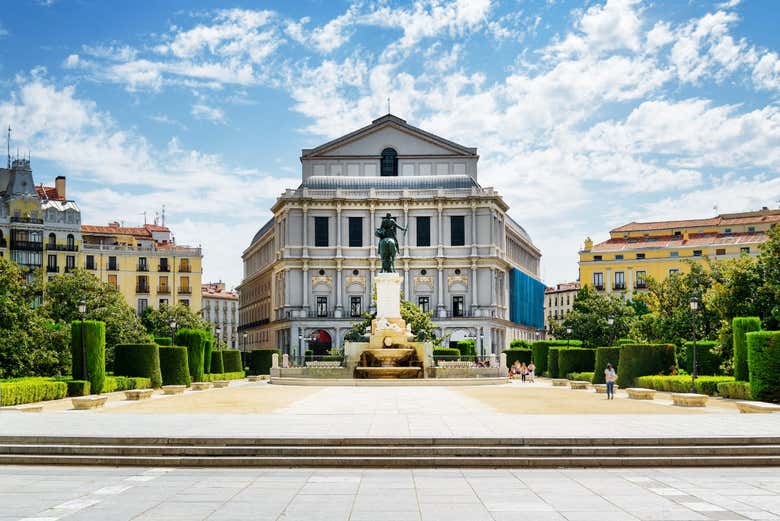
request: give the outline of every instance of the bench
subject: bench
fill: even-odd
[[[626,390],[629,399],[644,400],[653,400],[656,393],[656,391],[652,389],[638,388],[628,388]]]
[[[212,382],[214,387],[217,388],[225,388],[229,386],[230,384],[230,380],[217,380]]]
[[[164,394],[168,395],[183,394],[187,387],[186,385],[165,385],[161,387],[164,393]]]
[[[591,384],[590,382],[586,381],[571,381],[570,384],[571,389],[576,390],[586,390],[590,388]]]
[[[206,390],[211,388],[211,382],[192,382],[191,384],[191,388],[193,391],[197,391]]]
[[[593,388],[595,389],[596,393],[602,394],[606,394],[606,388],[607,388],[606,384],[593,384]],[[614,386],[614,391],[618,390],[619,387],[616,383]]]
[[[258,382],[262,380],[263,379],[262,376],[258,375],[251,375],[253,376],[248,376],[247,379],[250,382]]]
[[[13,408],[17,411],[24,412],[42,412],[43,410],[43,405],[20,405]]]
[[[780,412],[780,405],[762,402],[748,401],[740,401],[735,403],[741,413],[767,413]]]
[[[565,387],[569,385],[569,380],[567,379],[552,379],[552,385],[554,386],[561,387]]]
[[[129,390],[124,391],[126,400],[138,400],[147,399],[151,397],[153,393],[153,389],[135,389]]]
[[[91,409],[103,406],[106,403],[108,396],[94,395],[88,395],[90,396],[75,397],[71,398],[74,409],[79,410],[84,410]]]
[[[689,393],[672,393],[671,396],[673,405],[684,407],[705,407],[709,397],[708,395]]]

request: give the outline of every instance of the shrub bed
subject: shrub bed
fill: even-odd
[[[506,355],[506,364],[507,368],[511,367],[516,360],[527,365],[531,362],[532,358],[532,349],[523,349],[517,348],[515,349],[510,349],[503,351]]]
[[[65,398],[67,394],[67,384],[63,381],[57,381],[52,378],[36,377],[22,378],[0,382],[0,406],[10,406]]]
[[[531,349],[531,343],[528,343],[530,342],[523,340],[517,339],[511,341],[510,344],[509,348],[512,349]]]
[[[212,355],[214,344],[214,339],[210,336],[204,337],[204,373],[211,373],[211,363]]]
[[[618,346],[617,347],[628,344],[634,344],[638,343],[637,340],[629,338],[620,338],[615,342],[615,346],[612,347]]]
[[[191,381],[188,364],[188,352],[186,347],[180,346],[170,346],[168,347],[160,347],[159,352],[162,380],[163,385],[190,385]]]
[[[734,375],[737,381],[750,381],[749,370],[747,336],[749,332],[759,331],[761,328],[760,318],[756,317],[735,317],[732,322],[734,360],[733,358]]]
[[[605,384],[605,376],[604,371],[606,370],[607,364],[611,364],[616,373],[619,373],[619,367],[620,347],[596,347],[594,370],[594,373],[592,381],[593,384]]]
[[[543,375],[548,371],[548,367],[549,345],[540,341],[541,342],[535,342],[532,346],[532,356],[536,369],[536,375]]]
[[[433,348],[433,355],[434,359],[451,360],[456,360],[460,358],[461,354],[460,350],[455,348]]]
[[[473,357],[477,355],[476,345],[476,341],[472,339],[462,340],[457,342],[456,347],[459,351],[462,356]]]
[[[752,399],[750,386],[750,382],[732,381],[730,382],[722,382],[717,384],[717,389],[718,395],[724,398],[743,400],[748,400]]]
[[[261,349],[259,350],[254,350],[248,353],[248,363],[250,374],[255,375],[266,375],[270,374],[270,370],[272,363],[272,356],[274,353],[279,354],[281,359],[281,354],[280,350],[274,349]]]
[[[548,376],[551,378],[559,378],[559,355],[560,349],[555,347],[551,347],[548,349],[547,370]]]
[[[218,350],[213,350],[211,354],[211,362],[210,373],[215,373],[219,374],[225,372],[223,362],[222,351]]]
[[[155,337],[154,340],[155,343],[160,346],[170,346],[173,344],[172,339],[171,337]]]
[[[227,380],[236,380],[245,378],[246,374],[242,371],[240,372],[232,372],[216,373],[212,373],[206,376],[206,381]]]
[[[641,376],[636,378],[636,384],[638,387],[654,389],[660,391],[678,393],[686,393],[690,392],[691,382],[691,377],[686,375],[675,375],[673,376]],[[696,379],[696,393],[714,396],[718,395],[718,385],[722,383],[733,383],[733,377],[723,376],[701,376]]]
[[[224,350],[221,352],[223,361],[223,366],[224,372],[239,372],[243,371],[243,366],[241,356],[241,351],[233,349],[228,350]]]
[[[115,348],[114,374],[117,376],[140,377],[150,378],[152,387],[159,388],[162,384],[162,380],[160,367],[159,348],[158,344],[118,344]]]
[[[90,382],[92,392],[96,394],[102,392],[106,375],[105,346],[105,322],[89,320],[85,321],[72,321],[71,326],[71,336],[72,376],[79,379],[84,375],[82,364],[82,347],[86,352],[87,378]],[[82,331],[85,337],[82,344]]]
[[[641,376],[663,375],[672,372],[675,367],[675,347],[671,344],[626,344],[620,348],[618,383],[621,388],[631,387],[635,385],[635,379]]]
[[[106,378],[104,386],[103,393],[122,391],[136,389],[152,388],[151,378],[141,377],[110,376]]]
[[[563,375],[574,372],[590,372],[594,371],[595,363],[595,352],[593,349],[573,348],[571,349],[560,349],[558,352],[558,374]]]
[[[719,342],[713,341],[696,341],[696,350],[697,372],[700,375],[717,375],[721,374],[720,368],[722,361],[720,355],[716,350],[719,346]],[[693,342],[685,342],[684,345],[686,353],[685,368],[688,373],[693,373]]]
[[[67,396],[70,397],[86,396],[91,394],[91,390],[89,381],[83,380],[65,380],[67,387]]]
[[[593,372],[571,372],[566,375],[567,379],[574,381],[586,381],[591,382],[593,378],[594,374]]]
[[[194,381],[203,381],[204,373],[204,346],[206,338],[206,332],[201,330],[187,329],[180,329],[176,335],[176,344],[187,348],[187,356],[190,378]]]
[[[751,395],[753,399],[776,403],[780,403],[780,331],[756,331],[747,334],[748,360],[750,377]]]

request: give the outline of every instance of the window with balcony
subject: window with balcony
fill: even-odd
[[[47,260],[47,272],[50,273],[55,273],[59,271],[57,264],[57,255],[48,255]]]
[[[66,257],[66,261],[65,272],[69,272],[75,269],[75,256],[73,255],[67,255]]]
[[[142,315],[144,311],[148,306],[148,299],[138,299],[138,304],[137,309],[138,315]]]
[[[418,305],[424,313],[425,312],[429,312],[430,308],[430,297],[428,296],[419,296],[418,299]]]
[[[624,258],[623,254],[616,254],[615,256],[615,260],[624,260]]]
[[[87,255],[85,261],[85,266],[87,270],[95,270],[95,260],[94,255]]]
[[[180,302],[180,304],[186,307],[188,307],[190,306],[190,302],[189,299],[181,299]]]
[[[614,284],[613,289],[620,290],[625,290],[625,273],[622,271],[616,271],[614,274]]]
[[[159,299],[159,307],[161,308],[164,306],[168,306],[169,300],[166,298],[163,298]]]
[[[148,277],[146,276],[136,276],[136,293],[149,293]]]
[[[604,286],[604,282],[603,273],[601,272],[597,272],[593,273],[593,285],[595,289],[599,290],[603,290]]]
[[[719,248],[717,249],[716,250],[716,255],[725,255],[726,253],[726,249],[724,248]]]
[[[161,272],[169,272],[168,258],[162,257],[164,258],[160,258],[159,262],[158,271]]]
[[[327,247],[329,243],[328,223],[329,219],[328,217],[314,217],[314,247]]]
[[[416,245],[419,247],[428,247],[431,245],[430,226],[430,216],[422,216],[416,218]]]
[[[465,296],[452,296],[452,311],[453,317],[463,317],[465,308],[464,301],[465,303]]]
[[[166,294],[170,293],[170,290],[167,276],[160,276],[159,280],[159,284],[158,293]]]
[[[646,284],[646,272],[644,271],[637,271],[636,274],[636,284],[635,284],[637,289],[644,289],[647,287]]]
[[[190,281],[189,277],[180,277],[179,292],[181,294],[190,294],[191,292]]]
[[[348,234],[349,236],[348,241],[349,247],[363,247],[363,219],[360,217],[348,217]]]
[[[327,296],[316,296],[316,307],[317,317],[328,317],[328,300]]]
[[[115,256],[109,256],[108,259],[108,270],[112,271],[116,271],[118,269],[117,266],[117,257]]]
[[[693,250],[693,256],[696,257],[701,257],[703,252],[701,251],[703,250]]]
[[[350,299],[350,317],[360,317],[362,312],[362,298],[359,296],[351,296]]]
[[[464,216],[450,216],[451,230],[451,246],[465,246],[465,220]]]
[[[184,258],[180,260],[180,264],[179,271],[185,273],[189,273],[191,270],[189,259]]]
[[[47,244],[47,248],[52,249],[56,248],[56,234],[54,233],[49,233],[48,236]]]
[[[138,260],[137,271],[141,272],[145,272],[148,271],[147,257],[139,257]]]
[[[75,239],[73,235],[74,234],[68,234],[66,240],[67,251],[74,251],[75,249]]]

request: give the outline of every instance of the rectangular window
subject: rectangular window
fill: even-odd
[[[159,280],[159,285],[158,292],[161,293],[169,293],[170,291],[168,284],[168,277],[166,276],[161,276]]]
[[[636,288],[638,289],[642,289],[646,288],[646,272],[644,271],[637,271],[636,274]]]
[[[362,312],[362,298],[359,296],[351,296],[350,299],[350,317],[360,317]]]
[[[189,259],[184,258],[180,260],[180,267],[179,271],[185,273],[189,273],[191,270],[190,266]]]
[[[111,274],[109,275],[108,276],[108,284],[113,287],[116,288],[118,287],[117,276],[118,275]]]
[[[674,233],[674,237],[677,238],[681,237],[682,233],[679,231],[675,231]]]
[[[148,280],[147,276],[137,276],[136,293],[149,293]]]
[[[164,299],[159,299],[159,307],[162,308],[163,306],[167,306],[169,301],[167,300],[169,299],[162,298]]]
[[[117,270],[117,257],[115,256],[109,256],[108,261],[108,270],[115,271]]]
[[[363,245],[362,241],[363,237],[363,219],[360,217],[348,217],[349,237],[349,247],[362,247]]]
[[[602,261],[603,259],[602,255],[594,255],[593,260],[596,261]]]
[[[142,272],[148,271],[147,257],[140,257],[139,256],[138,261],[137,271]]]
[[[717,249],[716,250],[716,255],[725,255],[726,253],[726,249],[724,248],[719,248]]]
[[[179,293],[187,294],[191,293],[190,282],[189,277],[181,277],[180,280],[179,289]]]
[[[669,273],[670,277],[672,275],[679,274],[679,269],[669,269]]]
[[[419,296],[418,299],[418,305],[424,313],[425,312],[429,312],[430,304],[430,297],[428,296]]]
[[[614,289],[621,290],[625,289],[625,276],[624,272],[620,271],[616,271],[614,274]]]
[[[750,254],[750,248],[748,247],[741,247],[740,249],[740,253]]]
[[[47,262],[47,272],[56,272],[58,271],[57,262],[57,256],[55,255],[48,255]]]
[[[698,257],[702,256],[702,250],[693,250],[693,255],[694,257]]]
[[[623,254],[616,254],[615,256],[615,260],[623,260],[624,258]]]
[[[644,253],[637,253],[636,255],[636,259],[641,260],[646,258],[646,254]]]
[[[464,216],[451,216],[451,246],[465,246],[465,220]]]
[[[314,217],[314,223],[315,227],[314,234],[314,247],[327,247],[329,242],[328,231],[328,217]]]
[[[68,271],[75,269],[75,256],[73,255],[67,255],[66,258],[66,265],[65,269]]]
[[[316,299],[317,313],[317,317],[328,317],[328,305],[327,300],[328,300],[326,296],[317,296]]]
[[[452,296],[452,312],[454,317],[464,317],[464,296]]]
[[[169,270],[168,259],[166,258],[160,258],[159,264],[159,268],[158,266],[160,272],[168,272]]]
[[[184,307],[188,307],[190,306],[190,302],[189,299],[181,299],[180,301],[181,305],[186,306]]]
[[[86,258],[86,269],[91,270],[97,269],[95,267],[95,262],[94,255],[87,255]]]
[[[755,231],[755,227],[753,226],[749,226],[748,229],[748,233],[754,233]]]
[[[143,312],[148,306],[148,299],[138,299],[138,313],[140,316]]]
[[[416,217],[416,245],[419,247],[428,247],[431,245],[430,230],[430,216],[426,216],[422,217]]]
[[[678,257],[679,255],[679,253],[675,251],[671,252],[670,252],[669,256],[672,257]]]
[[[603,274],[602,272],[596,272],[594,273],[593,274],[593,284],[595,288],[599,290],[603,289],[604,285]]]
[[[726,234],[730,234],[732,232],[731,228],[726,228],[725,231]]]

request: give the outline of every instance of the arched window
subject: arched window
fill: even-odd
[[[387,148],[382,151],[381,165],[381,176],[398,176],[398,171],[397,152],[392,148]]]
[[[72,250],[74,248],[75,244],[75,240],[73,235],[72,234],[68,234],[67,239],[67,246],[69,250]]]
[[[56,237],[55,233],[49,233],[48,238],[48,247],[53,249],[56,245]]]

